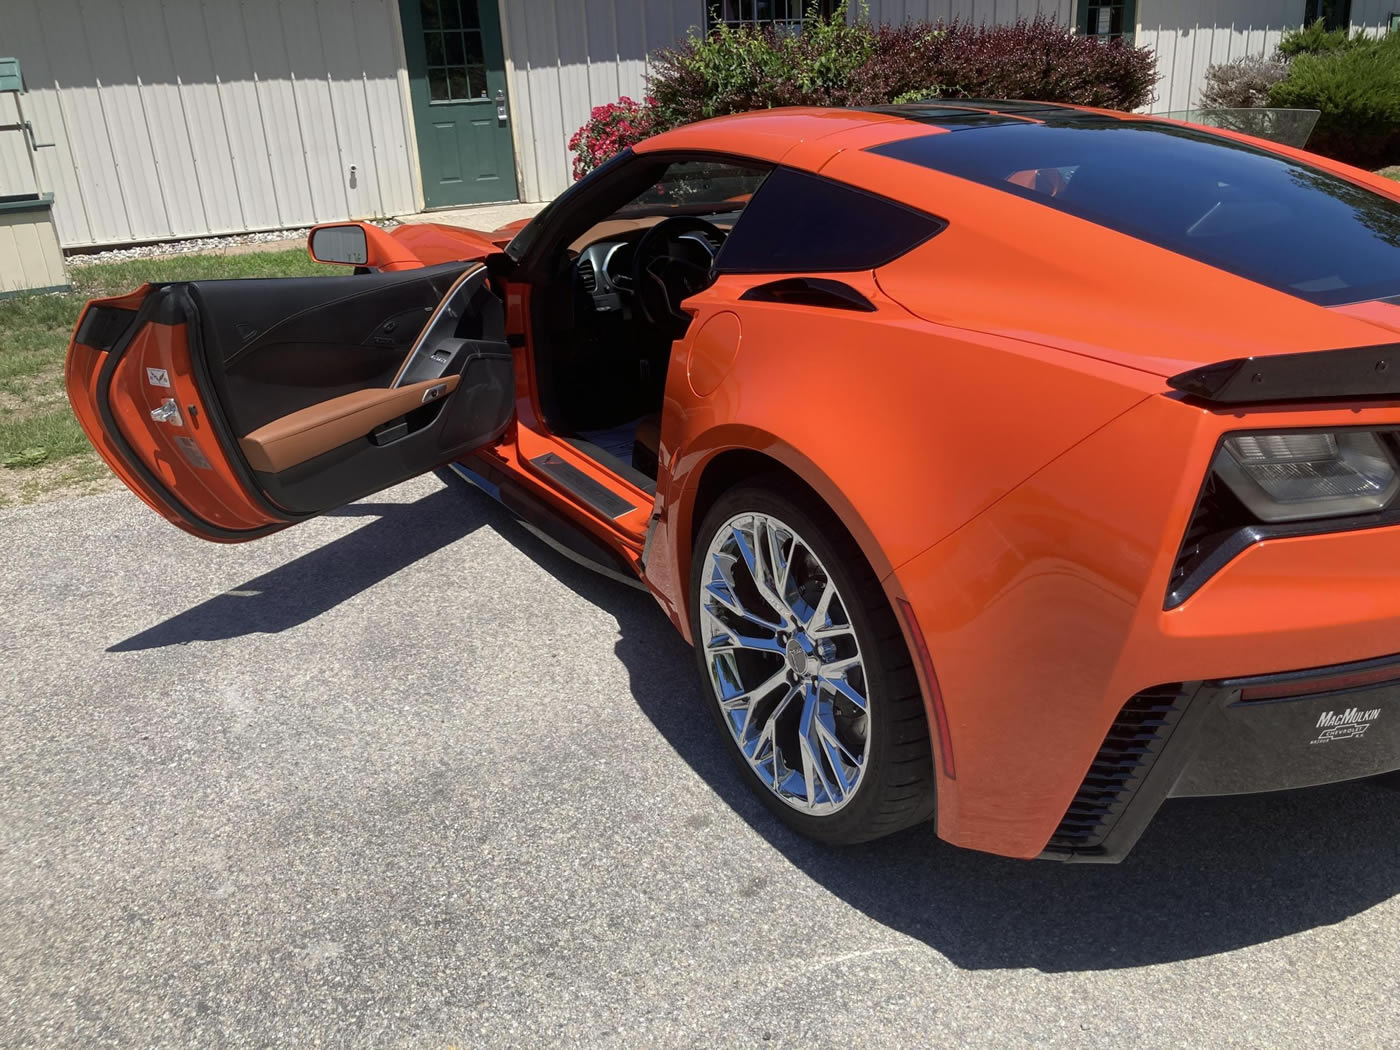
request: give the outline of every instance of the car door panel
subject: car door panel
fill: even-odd
[[[201,316],[205,359],[233,429],[242,434],[319,401],[373,385],[387,385],[397,372],[431,314],[467,267],[460,262],[372,276],[373,287],[366,288],[365,275],[282,279],[248,279],[193,282],[188,286]]]
[[[456,266],[414,272],[289,281],[217,281],[148,286],[127,297],[90,304],[75,333],[68,360],[68,390],[79,419],[98,451],[133,490],[175,524],[205,538],[226,541],[252,539],[434,468],[497,440],[513,418],[515,378],[500,305],[488,287],[485,268]],[[315,383],[308,361],[325,360],[325,381]],[[393,318],[412,330],[408,338],[384,327]],[[255,380],[242,371],[256,361]]]
[[[256,472],[257,483],[277,505],[300,514],[314,514],[357,499],[458,457],[499,437],[513,417],[514,397],[513,361],[508,348],[502,342],[492,349],[480,348],[456,361],[457,372],[393,388],[389,392],[414,391],[407,399],[380,407],[380,416],[397,405],[397,413],[371,426],[359,425],[360,437],[334,446],[275,472]]]

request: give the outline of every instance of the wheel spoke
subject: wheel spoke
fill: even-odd
[[[858,769],[862,761],[852,754],[836,733],[834,725],[829,725],[827,719],[819,715],[814,722],[814,730],[821,746],[827,757],[833,771],[841,781],[844,790],[848,784],[844,773],[844,767],[849,766]]]
[[[844,800],[845,793],[828,779],[821,752],[823,747],[818,728],[820,724],[820,693],[814,686],[809,685],[804,690],[804,705],[800,722],[798,740],[807,792],[808,807],[815,807],[819,801],[816,789],[819,783],[827,803],[838,803]]]
[[[829,677],[822,674],[819,681],[846,699],[864,713],[868,710],[868,702],[844,677]]]
[[[754,518],[752,537],[736,525],[732,527],[732,534],[738,554],[742,559],[759,594],[772,609],[781,615],[790,613],[787,603],[776,590],[773,582],[765,571],[759,556],[758,526]]]
[[[834,583],[828,579],[825,583],[822,594],[809,617],[805,626],[809,634],[813,634],[823,628],[828,626],[829,612],[831,601],[836,595],[836,589]]]
[[[774,589],[778,596],[785,596],[790,578],[792,546],[789,549],[789,553],[785,556],[782,551],[782,542],[778,534],[778,530],[770,525],[765,531],[767,539],[768,554]],[[783,598],[785,610],[791,611],[785,598]]]
[[[784,620],[765,616],[754,610],[749,609],[738,596],[732,571],[736,560],[732,555],[716,555],[713,560],[714,570],[711,580],[706,587],[706,593],[731,612],[758,625],[775,630],[787,625]]]
[[[739,741],[749,760],[762,775],[761,764],[766,755],[765,744],[772,755],[773,770],[772,775],[773,788],[777,790],[781,767],[781,755],[776,742],[776,730],[779,719],[795,696],[801,691],[794,685],[774,708],[766,719],[762,728],[754,741],[752,749],[743,746],[743,738]]]
[[[769,653],[781,656],[785,654],[784,646],[778,642],[776,638],[747,635],[711,616],[715,628],[706,644],[707,650],[713,653],[728,652],[742,649],[752,651]]]
[[[863,660],[857,655],[823,663],[821,669],[821,676],[826,677],[844,677],[851,668],[861,666]]]
[[[726,584],[712,584],[707,587],[707,593],[732,614],[756,626],[775,631],[785,626],[782,622],[769,619],[753,612],[744,607],[734,596]]]
[[[787,681],[788,676],[785,667],[780,669],[756,687],[721,700],[721,707],[727,712],[732,713],[742,711],[744,716],[737,730],[740,741],[748,739],[754,709],[757,703]]]

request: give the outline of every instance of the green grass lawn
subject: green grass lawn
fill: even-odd
[[[1388,178],[1400,181],[1400,165],[1380,169],[1378,173]]]
[[[87,299],[123,294],[147,282],[224,278],[329,275],[345,271],[311,261],[303,249],[235,255],[192,255],[156,260],[133,260],[76,267],[69,272],[75,289],[71,293],[0,300],[0,505],[30,501],[51,490],[100,480],[108,474],[76,423],[65,395],[62,374],[64,358],[72,328]]]

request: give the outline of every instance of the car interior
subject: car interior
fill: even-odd
[[[599,202],[605,217],[555,247],[550,278],[537,282],[534,303],[534,348],[539,392],[547,424],[554,435],[644,490],[655,491],[662,401],[672,343],[684,334],[690,319],[679,303],[713,283],[715,260],[744,206],[769,172],[767,168],[717,161],[688,161],[644,167],[622,184],[628,200]]]
[[[321,513],[415,475],[427,465],[451,462],[498,438],[514,416],[515,382],[502,301],[492,288],[490,268],[450,263],[395,272],[289,279],[200,281],[159,286],[142,310],[152,322],[189,325],[191,360],[213,395],[208,408],[223,445],[241,449],[248,487],[260,490],[274,507],[295,516]],[[655,492],[662,402],[672,342],[684,334],[690,319],[679,304],[714,281],[714,263],[730,230],[769,168],[721,162],[646,162],[635,159],[619,178],[596,182],[570,222],[541,224],[556,243],[544,245],[531,272],[535,366],[548,439],[564,441],[643,491]],[[322,261],[366,262],[365,235],[347,227],[325,227],[312,252]],[[634,507],[595,490],[593,504],[616,516]],[[543,469],[570,470],[546,454],[531,457]],[[587,478],[559,477],[571,488],[587,487]],[[87,322],[90,328],[106,315],[99,309]],[[100,342],[97,333],[80,334],[90,345]]]

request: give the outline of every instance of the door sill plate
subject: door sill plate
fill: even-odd
[[[580,500],[602,516],[615,520],[638,508],[556,454],[551,452],[536,457],[530,460],[531,465],[563,489]]]

